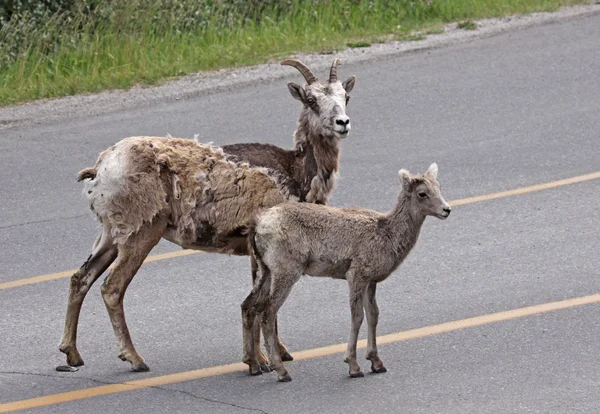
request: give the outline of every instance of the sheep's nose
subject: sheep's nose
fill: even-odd
[[[350,120],[348,116],[340,116],[342,117],[338,117],[335,122],[338,125],[343,126],[347,126],[350,122]]]
[[[448,207],[444,207],[443,210],[445,212],[449,215],[451,211],[451,207],[449,205]]]

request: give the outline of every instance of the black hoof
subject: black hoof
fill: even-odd
[[[263,373],[262,369],[259,368],[258,370],[249,369],[249,372],[251,376],[253,376],[262,375]]]
[[[373,373],[380,374],[378,373],[383,373],[387,372],[387,369],[384,367],[376,368],[372,367],[371,369]]]
[[[290,382],[292,379],[290,375],[288,374],[282,377],[278,377],[278,381],[281,382]]]
[[[354,373],[350,373],[350,377],[353,378],[360,378],[364,377],[364,375],[362,371],[361,371]]]
[[[148,365],[144,362],[140,362],[132,367],[132,370],[135,372],[146,372],[150,371],[150,369]]]
[[[287,352],[281,355],[281,359],[283,362],[287,362],[295,360],[294,359],[289,352]]]
[[[268,373],[272,372],[272,368],[268,365],[266,364],[260,364],[260,368],[262,372],[267,373]]]
[[[73,366],[68,366],[62,365],[56,367],[56,371],[63,372],[74,372],[78,371],[78,368]]]

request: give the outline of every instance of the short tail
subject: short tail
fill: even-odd
[[[77,181],[79,182],[86,179],[95,179],[97,174],[97,172],[96,168],[92,167],[93,168],[86,168],[79,172],[78,175]]]
[[[255,280],[253,280],[255,288],[260,289],[263,285],[269,278],[271,272],[262,259],[261,255],[257,248],[255,236],[256,236],[256,231],[255,226],[250,226],[248,230],[248,236],[249,252],[253,261],[255,261],[260,271]]]

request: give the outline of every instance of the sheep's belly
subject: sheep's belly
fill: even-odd
[[[304,273],[311,276],[322,277],[329,277],[337,279],[345,279],[345,276],[350,266],[351,260],[348,259],[336,261],[321,258],[319,259],[310,261],[305,269]]]
[[[248,249],[246,236],[237,232],[225,235],[209,235],[212,237],[206,237],[206,234],[203,234],[195,240],[191,241],[182,241],[177,236],[176,228],[168,228],[163,236],[166,240],[179,245],[185,249],[189,249],[202,251],[210,253],[216,253],[245,256],[249,254]]]

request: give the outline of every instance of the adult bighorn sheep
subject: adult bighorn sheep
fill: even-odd
[[[285,60],[280,64],[296,67],[307,81],[304,87],[291,82],[287,85],[293,97],[303,103],[292,150],[285,150],[272,145],[255,143],[227,145],[220,148],[190,140],[152,137],[133,137],[124,139],[100,154],[95,166],[79,172],[78,181],[85,180],[85,194],[102,227],[90,256],[71,279],[65,326],[59,348],[67,357],[69,366],[80,366],[84,364],[76,345],[77,325],[82,304],[89,289],[98,278],[118,257],[118,261],[103,283],[101,291],[120,350],[119,358],[131,363],[134,371],[148,371],[149,367],[134,347],[125,320],[123,300],[126,289],[152,248],[163,238],[188,249],[248,256],[247,231],[261,210],[285,201],[294,201],[325,204],[334,185],[339,159],[339,140],[349,136],[350,122],[345,110],[356,79],[352,76],[342,83],[337,78],[337,58],[331,66],[328,82],[321,84],[308,67],[296,60]],[[283,359],[292,360],[286,348],[280,343]],[[262,364],[268,364],[261,352],[259,358]],[[253,278],[256,278],[256,266],[253,262]],[[260,346],[259,332],[256,339]]]
[[[308,275],[346,279],[349,285],[351,316],[352,325],[345,360],[349,365],[350,377],[363,377],[356,359],[357,337],[364,317],[363,306],[366,311],[368,326],[368,343],[366,359],[371,361],[373,373],[387,372],[378,354],[376,343],[376,330],[379,312],[376,300],[376,288],[378,283],[386,279],[402,262],[416,243],[422,225],[427,215],[444,219],[449,216],[451,209],[442,196],[436,179],[438,168],[436,164],[432,164],[424,175],[412,176],[405,169],[399,172],[402,186],[395,209],[385,215],[371,210],[352,208],[335,208],[324,206],[285,203],[271,208],[260,214],[255,229],[251,229],[249,240],[252,246],[252,252],[260,268],[260,273],[251,292],[242,304],[244,359],[252,371],[257,369],[258,364],[253,336],[256,315],[260,315],[263,332],[270,361],[277,373],[279,381],[291,380],[276,349],[275,320],[278,310],[284,302],[296,281],[304,274]]]

